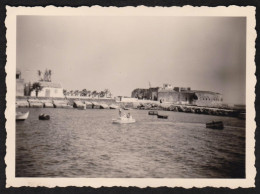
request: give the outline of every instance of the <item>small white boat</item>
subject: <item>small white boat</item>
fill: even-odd
[[[29,115],[29,111],[25,113],[19,112],[16,113],[16,121],[23,121],[27,119]]]
[[[128,118],[124,116],[122,117],[118,117],[120,118],[114,119],[112,120],[114,124],[122,124],[135,123],[136,122],[135,119],[134,119],[131,117]]]

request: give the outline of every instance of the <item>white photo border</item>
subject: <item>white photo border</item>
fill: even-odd
[[[57,187],[75,186],[79,187],[88,186],[96,188],[103,186],[107,187],[118,186],[126,187],[133,186],[142,188],[147,187],[162,187],[160,186],[190,188],[195,187],[199,188],[206,187],[226,187],[234,189],[240,187],[244,188],[255,187],[255,178],[256,174],[255,161],[255,138],[254,140],[256,126],[255,119],[255,91],[256,80],[255,73],[256,69],[254,60],[255,56],[255,48],[256,32],[255,27],[256,23],[255,18],[255,7],[251,6],[242,7],[236,6],[222,7],[224,6],[214,7],[194,7],[190,6],[178,7],[146,7],[144,6],[119,8],[115,7],[102,7],[98,6],[73,8],[71,7],[56,7],[52,6],[42,7],[14,7],[6,6],[7,11],[7,15],[5,23],[7,30],[6,36],[7,40],[7,63],[5,69],[7,74],[6,79],[6,84],[7,88],[6,99],[7,103],[5,112],[7,137],[6,142],[7,147],[5,160],[6,164],[6,187],[19,187],[23,186],[36,187],[40,186],[49,187]],[[56,15],[77,16],[75,15],[86,16],[211,16],[234,17],[247,17],[246,58],[246,110],[247,114],[246,121],[246,178],[242,179],[189,179],[165,178],[161,179],[157,178],[19,178],[15,177],[15,92],[16,83],[14,74],[16,70],[16,19],[18,15],[31,15],[52,16]]]

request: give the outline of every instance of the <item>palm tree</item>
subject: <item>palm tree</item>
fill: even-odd
[[[51,82],[51,73],[52,73],[50,69],[48,72],[48,81]]]
[[[104,92],[106,91],[101,91],[100,93],[100,97],[104,97],[106,93]]]
[[[92,97],[92,98],[96,96],[97,95],[97,91],[96,90],[91,93]]]
[[[112,94],[109,90],[107,95],[110,99],[112,95]]]
[[[39,81],[42,81],[42,76],[41,78],[42,73],[39,69],[38,71]]]
[[[30,90],[32,91],[35,90],[36,97],[38,97],[39,90],[40,91],[41,91],[43,87],[41,85],[39,82],[35,82],[35,84],[34,82]]]
[[[79,94],[79,90],[75,90],[74,92],[75,96],[78,96]]]
[[[65,89],[63,89],[63,93],[66,98],[67,95],[67,90]]]
[[[83,91],[79,91],[79,95],[81,96],[85,96],[84,95]]]
[[[46,68],[44,75],[44,80],[43,78],[44,81],[48,81],[48,70]]]
[[[97,92],[97,97],[100,98],[100,92]]]
[[[86,89],[83,89],[82,91],[82,95],[85,96],[87,96],[88,92]]]
[[[111,97],[112,94],[109,89],[105,89],[104,91],[105,93],[106,98],[107,97]]]
[[[109,89],[105,89],[104,91],[106,98],[107,96],[110,92]]]
[[[92,92],[89,90],[87,92],[87,96],[90,97],[91,97]]]

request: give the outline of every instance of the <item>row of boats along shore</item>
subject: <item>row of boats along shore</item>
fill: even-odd
[[[154,103],[146,102],[148,103],[141,102],[127,103],[111,101],[102,101],[98,102],[94,101],[88,101],[76,100],[72,101],[64,100],[42,100],[33,99],[29,100],[16,100],[16,107],[19,108],[27,107],[34,108],[74,108],[82,110],[87,109],[117,109],[121,108],[125,110],[131,109],[150,110],[159,110],[179,112],[210,115],[221,116],[237,117],[241,119],[245,119],[245,114],[246,116],[245,110],[228,108],[223,108],[203,107],[187,105],[181,105],[166,103]]]

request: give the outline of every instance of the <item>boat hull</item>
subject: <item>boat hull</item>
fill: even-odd
[[[148,115],[158,115],[158,112],[156,111],[150,111],[149,110]]]
[[[168,119],[168,116],[166,115],[157,115],[157,118],[164,119]]]
[[[136,122],[135,119],[126,119],[122,120],[118,119],[113,119],[112,122],[114,124],[126,124],[135,123]]]
[[[48,115],[39,115],[39,120],[50,120],[50,116]]]
[[[23,121],[27,119],[29,115],[29,111],[25,113],[20,113],[16,114],[16,121]]]

